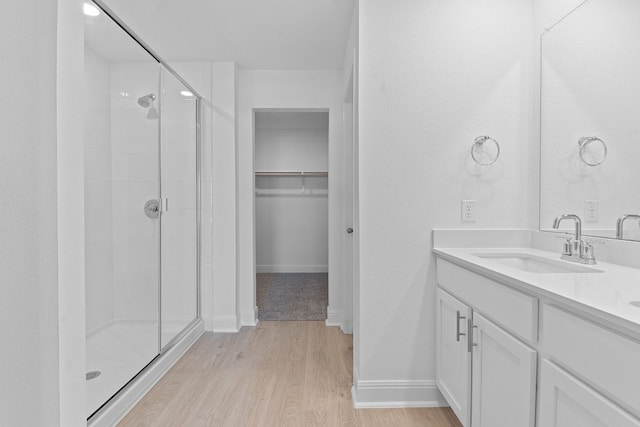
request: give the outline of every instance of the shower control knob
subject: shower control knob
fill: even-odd
[[[346,228],[348,229],[346,230],[348,234],[352,234],[354,230],[352,229],[354,228],[348,227],[350,228]]]
[[[147,217],[154,219],[159,217],[160,213],[160,201],[156,199],[151,199],[145,203],[144,210],[145,213]]]

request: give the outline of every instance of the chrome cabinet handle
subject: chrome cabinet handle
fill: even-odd
[[[467,336],[468,340],[468,352],[471,352],[473,347],[478,346],[476,345],[478,344],[473,342],[473,329],[478,327],[477,326],[472,324],[472,320],[468,319],[467,324],[468,328],[468,332]]]
[[[456,339],[459,343],[461,335],[462,336],[465,336],[466,334],[460,332],[460,320],[466,319],[466,317],[462,316],[461,317],[461,312],[458,310],[456,313]]]

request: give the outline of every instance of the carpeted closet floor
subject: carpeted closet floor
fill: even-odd
[[[265,321],[300,321],[325,320],[327,316],[328,294],[328,273],[258,273],[256,279],[256,297],[258,309],[258,319]]]

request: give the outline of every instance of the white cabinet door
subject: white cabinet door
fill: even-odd
[[[571,375],[547,360],[542,360],[541,371],[539,427],[573,427],[577,426],[584,427],[640,427],[640,420],[630,415],[610,401]]]
[[[474,327],[473,367],[472,394],[472,427],[533,427],[535,422],[535,404],[537,352],[524,344],[482,316],[474,313],[473,319]]]
[[[465,427],[470,427],[471,360],[471,354],[468,350],[467,343],[467,322],[471,317],[471,309],[443,290],[438,287],[437,292],[436,370],[436,381],[438,387],[456,415]]]

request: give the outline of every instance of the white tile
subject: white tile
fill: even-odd
[[[164,156],[162,160],[162,179],[168,181],[180,181],[195,180],[196,176],[196,157],[190,154],[174,154],[170,156]]]
[[[162,291],[162,307],[163,321],[180,320],[190,320],[196,317],[196,283],[195,264],[183,264],[181,265],[171,265],[163,266]]]
[[[140,154],[145,153],[157,159],[159,151],[159,128],[156,126],[136,126],[118,127],[114,126],[111,131],[111,145],[113,154],[128,154],[135,153]]]
[[[85,238],[88,240],[107,240],[111,239],[112,229],[112,212],[111,191],[112,185],[110,181],[94,180],[85,180]]]
[[[162,213],[162,234],[163,238],[196,236],[196,209],[180,209],[170,208],[169,211]]]
[[[195,127],[196,123],[196,104],[194,99],[182,98],[171,98],[163,97],[162,102],[162,126],[178,126]]]
[[[131,182],[121,181],[113,183],[113,200],[114,210],[129,209],[142,209],[147,201],[151,199],[156,199],[159,197],[158,182],[152,181],[139,181]]]
[[[114,264],[114,288],[118,293],[126,294],[134,292],[141,293],[152,291],[156,288],[148,282],[147,265],[143,264]]]
[[[158,95],[159,85],[159,73],[160,67],[158,63],[154,61],[150,61],[147,63],[142,62],[114,64],[111,68],[111,98],[120,98],[127,97],[133,100],[137,100],[141,96],[151,93]]]
[[[111,158],[111,153],[102,151],[85,150],[85,177],[89,179],[100,180],[111,180],[112,169]]]
[[[86,151],[95,151],[103,153],[110,152],[111,136],[111,130],[110,115],[105,115],[105,117],[97,117],[85,116],[84,137],[84,145]]]
[[[112,157],[112,176],[114,181],[158,181],[158,161],[156,157],[143,154],[114,154]]]
[[[101,259],[112,259],[112,246],[107,244],[104,240],[85,240],[85,252],[86,262],[89,263],[89,262],[94,263]]]
[[[153,264],[158,262],[158,235],[151,238],[147,237],[127,236],[116,236],[114,239],[114,263],[123,264]]]
[[[195,262],[196,256],[196,240],[195,236],[182,236],[180,237],[169,237],[163,238],[163,243],[162,262],[168,264],[182,264]]]
[[[187,181],[177,181],[163,180],[162,193],[162,197],[169,199],[169,212],[173,209],[195,209],[196,205],[196,184],[195,180]]]
[[[128,127],[145,126],[158,127],[158,119],[151,119],[147,118],[148,109],[142,107],[138,104],[137,99],[112,99],[111,112],[111,121],[112,127]],[[158,101],[154,101],[154,106],[157,110]]]
[[[87,260],[85,268],[85,275],[86,281],[85,292],[86,314],[86,322],[87,334],[97,329],[113,319],[113,265],[110,257],[93,260]]]
[[[162,155],[171,155],[175,153],[191,154],[195,160],[196,146],[196,128],[192,126],[172,126],[163,122],[162,131]]]

